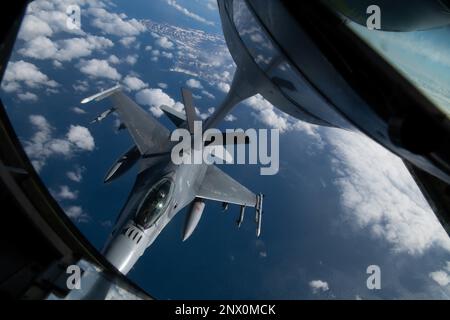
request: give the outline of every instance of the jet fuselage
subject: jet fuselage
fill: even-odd
[[[208,165],[204,163],[200,164],[183,164],[177,165],[172,162],[169,154],[146,159],[142,158],[139,162],[140,171],[126,203],[121,211],[110,236],[103,251],[107,259],[120,271],[126,275],[146,249],[152,244],[163,229],[178,212],[193,201],[197,190],[203,180]],[[165,181],[170,185],[162,212],[157,212],[157,217],[146,226],[143,218],[138,218],[141,211],[146,210],[145,206],[152,206],[146,200],[152,191],[161,181]]]

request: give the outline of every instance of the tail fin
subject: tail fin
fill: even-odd
[[[178,127],[180,127],[186,120],[186,115],[166,105],[161,105],[160,108],[174,124]]]
[[[182,97],[185,109],[186,115],[187,126],[190,133],[193,134],[194,130],[194,121],[198,120],[198,119],[193,103],[192,93],[188,90],[184,88],[182,88]]]

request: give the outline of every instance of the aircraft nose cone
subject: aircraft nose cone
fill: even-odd
[[[121,233],[115,236],[111,241],[104,252],[105,257],[121,272],[124,274],[128,273],[129,271],[139,258],[142,254],[145,249],[145,247],[143,239],[144,235],[141,230],[135,227],[128,227]]]

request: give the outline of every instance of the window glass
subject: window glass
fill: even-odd
[[[278,56],[278,53],[272,44],[269,38],[265,33],[252,14],[244,1],[233,1],[233,20],[240,37],[244,43],[257,64],[264,70],[270,67],[271,61]]]
[[[142,226],[146,229],[153,225],[156,221],[164,212],[168,205],[170,198],[173,183],[169,179],[164,179],[157,184],[150,190],[142,203],[138,209],[138,213],[135,220],[137,224]]]
[[[354,31],[362,38],[386,60],[408,79],[424,94],[444,113],[450,118],[450,26],[430,29],[420,31],[398,32],[393,32],[377,30],[370,30],[366,27],[350,21],[347,21],[349,27]]]

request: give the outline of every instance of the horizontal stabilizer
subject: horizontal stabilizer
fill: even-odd
[[[197,193],[197,197],[216,201],[252,207],[256,207],[258,201],[258,197],[244,186],[225,173],[216,166],[209,165],[205,177],[201,186]]]
[[[185,114],[174,109],[166,105],[161,105],[160,108],[177,127],[180,127],[186,120],[186,116]]]

